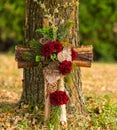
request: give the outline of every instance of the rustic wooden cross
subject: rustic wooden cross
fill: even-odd
[[[93,58],[93,49],[92,45],[87,45],[89,46],[82,46],[74,48],[75,51],[79,53],[78,54],[77,60],[76,60],[72,62],[76,63],[77,66],[82,67],[91,67],[91,65]],[[15,58],[18,63],[18,68],[20,68],[33,67],[38,66],[38,62],[34,61],[30,61],[30,62],[23,59],[23,57],[22,57],[25,52],[31,52],[33,55],[35,52],[35,50],[28,47],[16,46],[15,50],[16,50]]]
[[[93,57],[93,50],[92,45],[88,45],[90,46],[84,46],[76,47],[72,48],[78,53],[77,59],[73,61],[77,66],[82,67],[91,67],[91,65]],[[36,50],[28,47],[16,46],[16,49],[15,58],[18,63],[18,68],[21,68],[34,67],[38,66],[38,62],[35,61],[35,59],[31,61],[25,60],[23,57],[25,53],[28,53],[33,55],[34,57],[36,52],[36,54],[37,54]],[[48,120],[50,115],[50,100],[48,94],[49,93],[48,91],[48,87],[49,85],[50,89],[49,91],[54,92],[52,91],[56,91],[57,84],[58,85],[63,86],[58,90],[64,91],[64,78],[62,75],[60,79],[59,78],[59,83],[53,82],[55,83],[50,84],[45,80],[44,96],[45,96],[45,120]],[[52,64],[47,67],[45,67],[43,68],[44,76],[44,80],[45,78],[46,80],[47,75],[52,75],[53,72],[54,74],[54,75],[59,73],[54,67]],[[64,113],[61,114],[61,118],[60,120],[61,122],[64,121],[66,122],[66,113],[65,105],[61,105],[63,106],[61,107]],[[41,60],[44,61],[44,57],[42,57]],[[48,78],[52,78],[54,77],[50,77]],[[63,119],[64,117],[65,119]],[[54,90],[51,90],[52,89]]]

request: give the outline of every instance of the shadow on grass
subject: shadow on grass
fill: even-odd
[[[0,102],[0,111],[5,112],[11,112],[9,113],[15,112],[15,109],[20,109],[20,105],[18,101],[18,103],[14,103],[4,102]]]

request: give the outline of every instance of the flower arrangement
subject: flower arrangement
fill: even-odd
[[[63,77],[65,77],[69,74],[70,74],[73,68],[73,64],[72,66],[73,61],[77,59],[78,58],[78,54],[74,49],[71,44],[66,41],[61,41],[62,37],[61,39],[59,32],[60,33],[59,27],[62,26],[61,28],[62,30],[66,32],[66,30],[67,29],[69,28],[69,30],[71,25],[72,27],[72,24],[68,24],[68,23],[72,23],[71,21],[67,21],[66,23],[62,23],[62,25],[58,25],[58,29],[56,29],[56,38],[55,40],[55,36],[51,37],[53,35],[55,35],[55,30],[53,34],[53,32],[51,26],[49,30],[46,28],[36,30],[44,35],[42,36],[46,36],[44,37],[40,40],[42,45],[40,51],[41,49],[41,55],[36,55],[36,61],[44,67],[48,66],[52,66],[51,62],[52,63],[54,63],[59,74],[56,77],[54,73],[54,76],[52,75],[54,67],[50,67],[52,71],[51,70],[51,74],[47,74],[47,72],[46,71],[45,78],[48,82],[50,84],[57,81],[55,79],[60,80],[60,82],[57,87],[57,89],[51,92],[47,90],[48,92],[46,93],[50,92],[50,95],[48,100],[46,101],[50,100],[50,103],[54,106],[60,106],[61,108],[61,112],[59,121],[64,124],[66,124],[67,121],[66,116],[66,105],[69,100],[69,96],[68,95],[65,91],[64,86],[64,82],[65,82]],[[52,117],[54,117],[53,114],[52,116],[53,110],[51,113]],[[65,24],[66,25],[67,25],[65,30]],[[40,58],[43,57],[43,60]],[[53,119],[50,116],[51,120]],[[63,30],[62,27],[64,27],[64,28]],[[46,63],[46,64],[43,63],[47,62]],[[50,89],[50,88],[51,87],[47,88]],[[55,116],[58,117],[58,115]],[[49,33],[46,32],[48,31]],[[65,40],[64,38],[63,40]],[[63,38],[63,35],[62,36]],[[65,36],[64,37],[65,39]]]
[[[72,49],[74,48],[67,47],[63,47],[62,43],[61,43],[58,41],[53,41],[46,43],[43,45],[42,46],[41,50],[42,56],[44,56],[47,58],[45,59],[51,62],[52,61],[58,61],[59,66],[58,68],[60,73],[64,75],[65,75],[71,72],[72,68],[72,61],[77,59],[78,55],[79,54]],[[40,62],[42,61],[38,60],[36,61]],[[38,54],[37,57],[39,57]]]
[[[44,44],[42,47],[42,55],[47,56],[48,56],[55,52],[56,53],[60,53],[58,52],[62,51],[62,44],[60,42],[56,41],[52,41],[52,42]]]
[[[41,45],[40,49],[41,55],[37,54],[35,60],[36,58],[36,62],[37,62],[44,68],[51,66],[51,74],[47,74],[47,72],[44,72],[45,78],[49,84],[55,83],[57,81],[58,83],[59,79],[61,83],[58,84],[57,89],[51,92],[47,90],[50,94],[47,100],[47,101],[50,100],[50,102],[52,105],[53,106],[60,106],[61,108],[61,112],[59,122],[61,122],[61,124],[65,125],[67,121],[66,114],[66,104],[68,103],[69,99],[69,97],[64,88],[64,77],[65,77],[69,74],[70,74],[73,68],[73,61],[77,59],[78,58],[78,54],[74,49],[72,45],[68,42],[67,42],[65,38],[67,37],[66,32],[69,34],[68,27],[69,29],[73,26],[73,22],[70,20],[66,21],[66,22],[59,25],[57,23],[57,29],[55,25],[56,31],[54,29],[54,33],[52,30],[53,30],[51,26],[49,27],[45,27],[41,29],[39,29],[36,31],[42,34],[43,34],[43,38],[40,40],[38,41],[41,41]],[[56,74],[52,75],[53,71],[54,71],[54,67],[52,67],[51,63],[54,63],[58,72],[58,73],[57,77]],[[55,120],[51,118],[51,117],[55,117],[51,114],[53,113],[53,108],[50,116],[51,120]],[[61,35],[61,31],[62,31],[65,32],[65,37],[62,32],[62,34]],[[50,89],[50,86],[52,85],[49,85],[48,89]],[[48,108],[46,108],[45,112],[46,114],[46,112]],[[55,116],[58,117],[58,115]],[[66,30],[67,28],[67,32]],[[56,35],[56,39],[55,37]],[[42,58],[43,56],[43,60]],[[61,81],[62,79],[62,83]],[[46,94],[45,96],[47,96]],[[61,27],[61,30],[60,29]]]

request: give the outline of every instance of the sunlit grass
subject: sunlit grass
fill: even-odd
[[[92,67],[88,69],[86,68],[81,68],[82,72],[82,76],[83,90],[84,94],[88,96],[89,95],[103,96],[108,94],[109,95],[111,96],[113,100],[117,102],[117,64],[113,63],[115,64],[109,63],[110,64],[104,63],[93,63]]]
[[[22,75],[22,71],[21,69],[17,69],[17,65],[13,54],[0,54],[0,95],[1,99],[0,97],[0,102],[15,102],[19,100],[21,93],[22,89],[21,85]]]

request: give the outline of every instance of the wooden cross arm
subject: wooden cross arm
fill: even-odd
[[[81,46],[73,49],[78,53],[78,55],[77,60],[73,61],[75,64],[81,67],[91,67],[91,66],[93,59],[93,46],[91,45],[87,45],[89,46]]]
[[[38,66],[38,62],[35,62],[36,51],[33,49],[26,47],[16,46],[15,51],[16,51],[15,54],[15,58],[18,63],[18,68],[20,68],[33,67]],[[83,46],[75,48],[74,49],[78,54],[78,56],[76,60],[74,61],[73,61],[77,66],[84,67],[91,67],[91,65],[93,58],[93,50],[91,45],[89,46]],[[30,59],[27,59],[27,60],[22,57],[26,54],[26,53],[30,55]],[[32,58],[34,60],[29,60]]]
[[[34,61],[30,61],[23,58],[25,54],[31,54],[33,56],[33,54],[35,54],[35,50],[28,47],[20,46],[16,46],[15,49],[15,60],[16,60],[18,64],[18,68],[24,68],[38,66],[38,64],[36,61],[35,63],[35,58],[33,57],[34,59]]]

